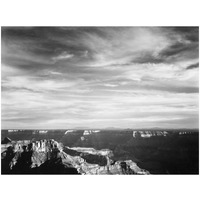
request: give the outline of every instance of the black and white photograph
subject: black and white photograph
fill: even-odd
[[[81,26],[77,27],[71,26],[1,26],[1,174],[47,174],[108,175],[146,175],[199,174],[199,26],[171,26],[167,27],[157,26]]]
[[[0,127],[1,131],[0,198],[8,200],[38,199],[58,200],[62,199],[85,200],[124,200],[128,199],[145,200],[179,200],[200,199],[199,186],[200,182],[199,171],[199,20],[199,0],[169,0],[165,1],[153,0],[83,0],[28,0],[9,0],[0,2],[0,30],[1,80]]]

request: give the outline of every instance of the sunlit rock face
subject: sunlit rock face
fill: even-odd
[[[65,135],[69,133],[73,133],[75,131],[73,130],[68,130],[64,133]]]
[[[179,131],[179,135],[185,135],[192,134],[192,132],[185,131],[181,131],[180,133]]]
[[[7,131],[11,133],[12,132],[18,132],[18,130],[13,129],[15,130],[13,130],[11,129]]]
[[[145,131],[147,130],[143,131],[139,130],[137,131],[133,131],[133,137],[136,138],[136,137],[149,138],[153,136],[167,136],[169,133],[166,131]]]
[[[91,133],[93,132],[89,130],[85,130],[83,134],[84,136],[87,135],[93,134]]]
[[[94,133],[99,133],[101,131],[99,130],[84,130],[83,135],[85,136],[86,135],[90,135]]]
[[[119,161],[112,161],[113,152],[108,149],[96,150],[93,148],[86,148],[76,147],[72,148],[66,147],[72,151],[77,152],[77,155],[73,156],[66,153],[63,148],[63,145],[52,139],[48,140],[32,141],[29,140],[19,141],[12,141],[7,144],[2,144],[2,174],[59,174],[89,174],[91,175],[96,174],[100,175],[101,174],[149,174],[149,172],[145,170],[139,168],[136,163],[131,160]],[[90,163],[92,160],[98,162],[99,159],[104,159],[103,164]],[[85,161],[88,160],[89,162]]]
[[[145,138],[149,138],[155,136],[166,136],[170,134],[168,133],[170,132],[166,131],[161,130],[163,131],[157,130],[152,131],[142,130],[136,130],[138,131],[133,131],[133,137],[135,138],[140,137]],[[185,135],[192,134],[192,132],[190,131],[181,131],[177,133],[179,134],[177,135]]]

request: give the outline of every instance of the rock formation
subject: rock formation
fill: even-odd
[[[112,161],[113,152],[108,149],[96,150],[93,148],[80,148],[80,147],[68,149],[78,153],[74,156],[67,154],[64,150],[63,145],[52,139],[49,140],[31,141],[13,141],[9,144],[2,144],[2,151],[1,155],[2,163],[2,174],[149,174],[149,172],[145,170],[140,169],[137,164],[130,160]],[[105,158],[104,164],[102,165],[95,163],[88,163],[84,158],[88,159],[89,158],[96,159]]]

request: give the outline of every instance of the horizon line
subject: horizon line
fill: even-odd
[[[98,130],[96,129],[101,130],[117,130],[115,129],[122,130],[130,129],[133,130],[139,130],[137,129],[144,130],[149,130],[151,129],[156,130],[154,129],[163,130],[181,130],[179,129],[195,130],[195,129],[199,130],[199,128],[161,128],[157,127],[153,128],[119,128],[115,127],[99,128],[91,128],[87,127],[83,128],[79,127],[81,128],[54,128],[56,129],[50,128],[1,128],[1,130],[68,130],[66,129],[71,130]]]

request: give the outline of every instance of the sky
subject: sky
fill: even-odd
[[[199,28],[195,27],[1,27],[1,125],[3,129],[66,129],[87,127],[96,129],[109,127],[124,128],[199,128]]]

